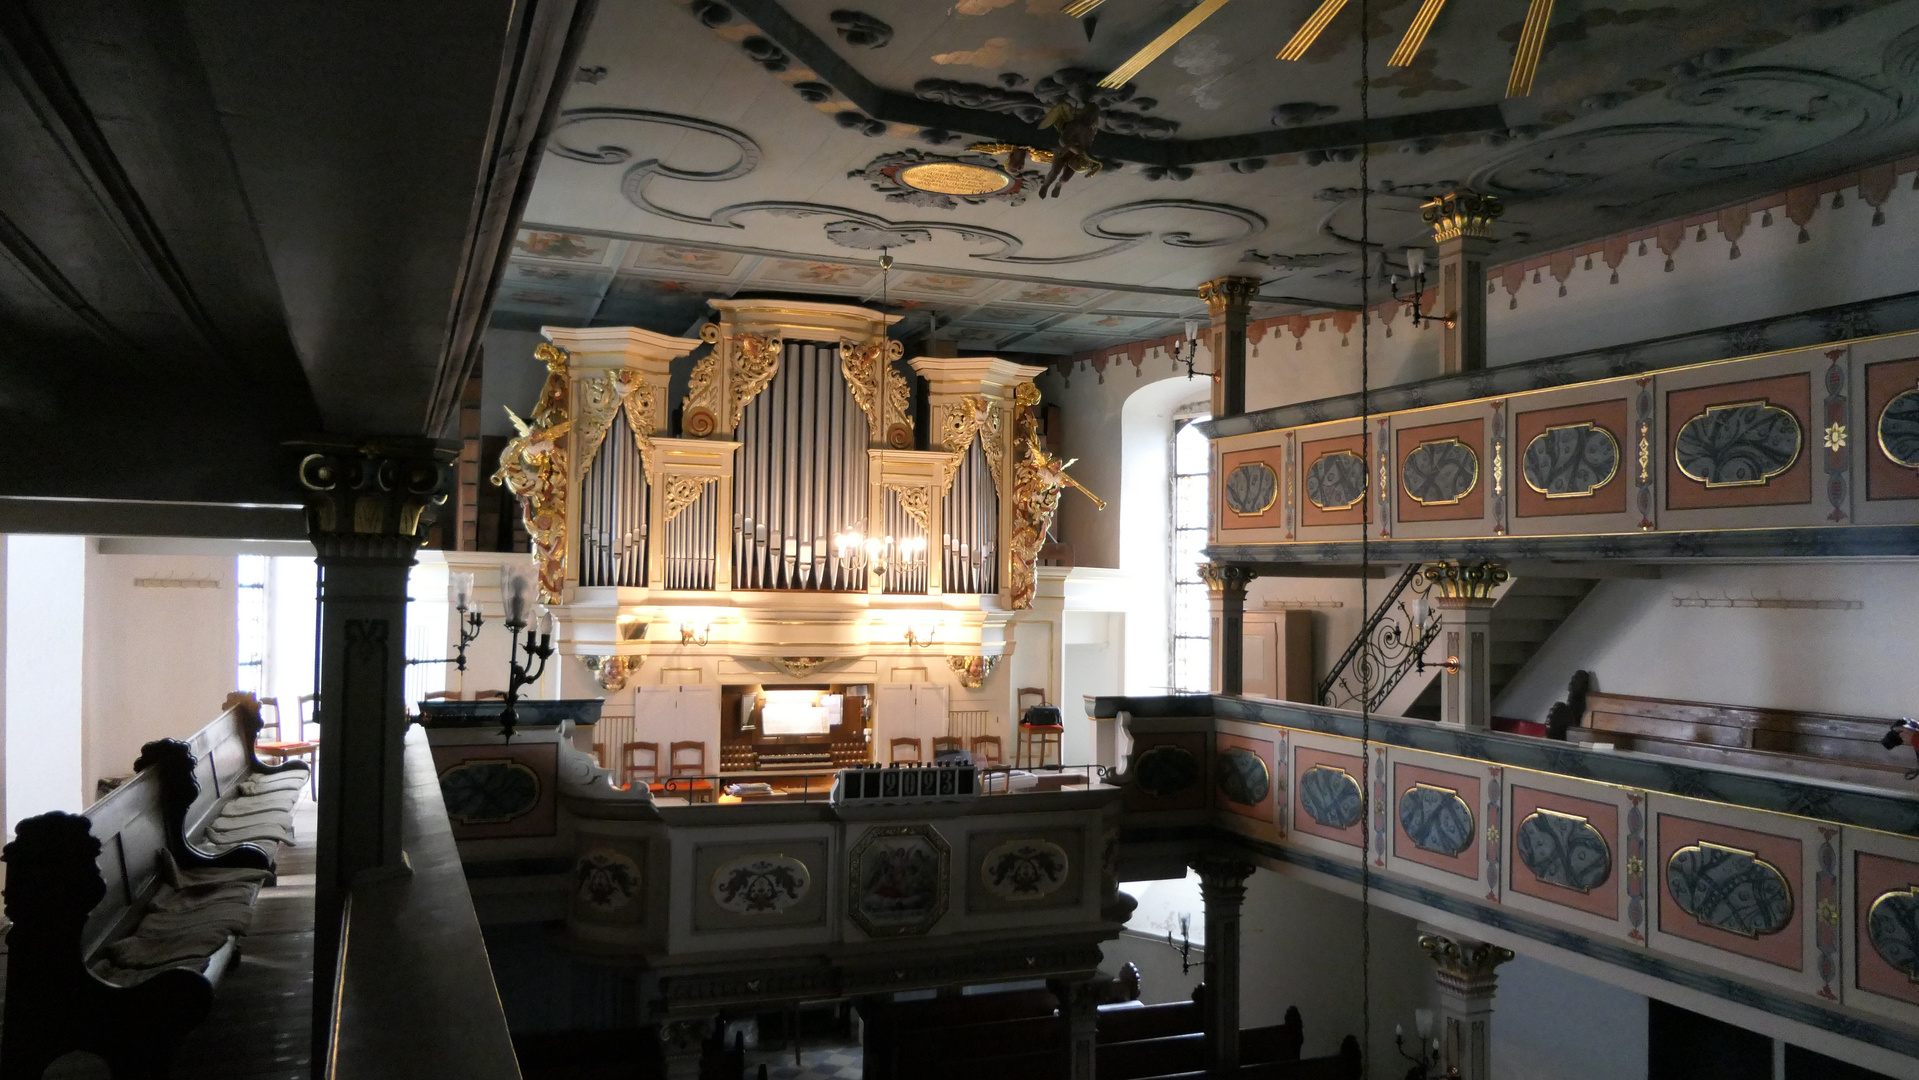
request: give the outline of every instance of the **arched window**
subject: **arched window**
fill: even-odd
[[[1210,487],[1210,442],[1193,424],[1209,417],[1204,411],[1175,418],[1171,448],[1172,466],[1170,566],[1172,625],[1169,685],[1178,693],[1205,693],[1211,688],[1211,611],[1208,590],[1198,571],[1208,534]]]

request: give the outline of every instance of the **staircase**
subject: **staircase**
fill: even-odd
[[[1598,582],[1594,578],[1530,576],[1510,579],[1496,599],[1492,615],[1490,668],[1491,698],[1494,702]],[[1429,665],[1426,673],[1409,675],[1394,696],[1381,705],[1381,713],[1438,721],[1440,717],[1440,669]],[[1408,693],[1410,684],[1424,683]]]

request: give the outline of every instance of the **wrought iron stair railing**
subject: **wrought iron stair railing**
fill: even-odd
[[[1416,607],[1409,605],[1407,593],[1423,594],[1430,585],[1421,574],[1422,564],[1409,563],[1316,690],[1316,698],[1323,706],[1371,711],[1380,707],[1409,672],[1426,670],[1425,651],[1440,633],[1441,621],[1437,612],[1416,613]]]

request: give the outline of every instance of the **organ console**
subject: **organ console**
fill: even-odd
[[[915,712],[913,738],[1007,735],[1012,679],[989,676],[1013,645],[1009,627],[1033,615],[1038,552],[1064,486],[1076,486],[1034,436],[1035,368],[995,358],[904,358],[886,328],[898,318],[858,306],[778,300],[713,300],[717,316],[695,340],[628,327],[546,328],[538,356],[550,372],[538,406],[504,454],[497,478],[521,496],[544,602],[561,620],[560,650],[590,663],[568,666],[571,692],[597,693],[587,671],[619,670],[633,687],[700,684],[725,686],[729,700],[786,686],[910,684],[939,687],[955,720],[942,725]],[[610,690],[596,742],[608,746],[651,741],[648,716],[634,716],[634,689]],[[740,731],[715,712],[710,768],[757,766],[762,744],[733,745]],[[850,712],[846,724],[871,723],[854,745],[869,761],[907,719]],[[782,750],[845,764],[847,732],[837,732],[831,746]],[[925,381],[930,430],[914,431],[915,379]],[[1056,676],[1057,663],[1037,655],[1043,673]]]

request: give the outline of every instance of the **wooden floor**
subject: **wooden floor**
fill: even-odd
[[[251,931],[243,942],[242,960],[216,988],[209,1018],[186,1040],[172,1073],[175,1080],[304,1080],[309,1076],[315,868],[316,805],[305,799],[294,808],[295,844],[280,851],[278,884],[262,890]]]

